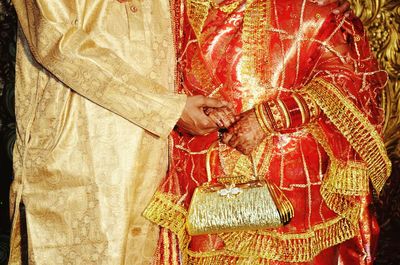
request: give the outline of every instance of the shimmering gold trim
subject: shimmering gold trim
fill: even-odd
[[[163,253],[163,258],[164,262],[162,262],[166,265],[169,262],[170,258],[171,245],[169,241],[169,239],[168,230],[164,229],[166,230],[162,230],[162,235],[164,244]]]
[[[301,114],[302,120],[302,124],[305,124],[307,120],[306,111],[303,105],[303,104],[299,98],[296,94],[297,93],[293,93],[292,96],[293,98],[296,102],[299,108]]]
[[[306,262],[312,260],[320,251],[329,247],[340,243],[355,236],[357,232],[357,228],[344,218],[339,217],[325,223],[312,227],[308,232],[299,234],[285,234],[274,232],[263,231],[251,232],[243,232],[218,234],[224,240],[225,246],[224,250],[215,252],[198,252],[188,251],[189,259],[189,264],[267,264],[268,260],[276,260],[290,262]]]
[[[303,262],[312,260],[314,256],[324,249],[342,242],[355,236],[357,232],[357,226],[353,226],[351,222],[345,218],[339,217],[311,227],[307,232],[295,234],[289,233],[284,234],[273,231],[261,231],[226,233],[218,234],[224,241],[226,247],[223,251],[204,252],[200,253],[187,250],[190,241],[190,237],[187,233],[185,227],[186,215],[187,211],[176,204],[178,197],[167,194],[157,193],[152,201],[146,210],[143,215],[148,219],[170,230],[178,236],[179,244],[183,260],[183,264],[212,264],[207,262],[218,262],[213,264],[225,264],[228,260],[237,261],[232,264],[247,264],[238,262],[248,262],[252,260],[256,260],[262,262],[267,262],[267,260],[277,260],[293,262]],[[251,263],[254,264],[266,264],[264,263]],[[224,261],[221,263],[216,261]]]
[[[179,248],[181,252],[183,264],[187,264],[187,248],[190,241],[190,237],[186,231],[186,221],[187,211],[181,206],[177,205],[178,197],[173,195],[157,192],[153,197],[151,201],[145,210],[142,215],[150,221],[170,230],[177,235],[179,243]]]
[[[329,169],[329,179],[324,181],[324,186],[329,188],[332,192],[348,195],[357,195],[355,196],[367,195],[369,191],[369,181],[367,173],[367,168],[365,164],[359,162],[349,161],[345,164],[337,163],[339,162],[334,161]]]
[[[270,133],[273,131],[272,127],[269,123],[263,109],[264,109],[264,106],[261,104],[257,104],[254,109],[257,120],[266,135],[272,134]]]
[[[246,8],[243,23],[243,32],[242,36],[243,44],[243,56],[242,58],[243,62],[241,71],[244,78],[241,82],[246,86],[256,86],[265,83],[266,73],[265,74],[266,69],[265,65],[268,64],[269,58],[268,49],[270,38],[268,31],[270,27],[271,5],[270,0],[248,0],[246,3]],[[258,77],[257,84],[253,81],[254,77]]]
[[[371,180],[373,186],[379,195],[391,171],[391,163],[387,156],[385,147],[381,137],[374,127],[356,106],[348,99],[332,84],[319,78],[314,80],[304,87],[304,91],[310,95],[331,121],[339,130],[366,163],[368,168],[368,175]]]
[[[262,161],[258,170],[258,175],[267,177],[268,171],[272,157],[273,145],[273,135],[271,134],[272,135],[268,135],[261,145],[260,145],[263,151],[262,152],[262,158],[261,155],[255,157],[260,157],[257,161],[258,165],[261,158]]]
[[[186,0],[187,15],[189,19],[189,21],[194,31],[198,38],[198,40],[200,36],[204,25],[204,23],[208,15],[209,10],[211,6],[210,0]]]
[[[321,187],[321,195],[328,207],[341,216],[346,218],[355,224],[358,222],[359,214],[361,208],[356,195],[366,195],[369,191],[369,187],[368,178],[366,174],[367,170],[365,164],[363,171],[362,168],[363,164],[356,162],[343,162],[338,160],[335,156],[322,130],[319,126],[312,124],[306,128],[321,145],[329,157],[330,161],[329,167],[324,177]],[[361,171],[361,174],[352,174],[353,167],[357,167],[357,171]],[[366,172],[363,175],[362,171]],[[359,182],[359,187],[356,186]],[[352,177],[357,177],[353,179]]]
[[[185,227],[187,212],[184,208],[180,206],[175,203],[178,199],[177,197],[172,195],[158,192],[153,196],[152,200],[149,204],[143,213],[144,217],[160,225],[169,229],[173,232],[177,234],[182,231]]]
[[[328,176],[324,178],[324,186],[332,192],[347,195],[361,196],[369,194],[369,181],[367,167],[364,162],[359,161],[340,161],[335,157],[331,148],[325,137],[326,137],[323,131],[316,125],[311,125],[306,128],[321,145],[330,158],[330,164],[328,172]]]
[[[225,5],[216,4],[214,1],[211,1],[211,6],[214,8],[216,8],[225,13],[230,13],[234,11],[239,6],[240,2],[235,2]]]

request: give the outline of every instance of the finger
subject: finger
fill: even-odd
[[[233,113],[235,114],[236,112],[234,104],[232,102],[228,102],[226,107]]]
[[[194,129],[192,130],[198,131],[200,135],[206,135],[219,129],[218,125],[211,119],[207,116],[205,116],[206,118],[199,121],[194,124]]]
[[[231,126],[234,123],[232,122],[231,122],[230,118],[225,114],[227,113],[221,112],[223,113],[219,113],[220,117],[220,122],[221,120],[223,124],[223,128],[227,128]]]
[[[347,2],[345,2],[338,7],[332,10],[332,13],[336,15],[340,14],[344,14],[346,12],[350,10],[350,3],[346,1]]]
[[[233,134],[229,132],[224,132],[226,133],[223,133],[222,137],[222,141],[224,144],[228,144],[231,139],[233,135]]]
[[[211,112],[208,116],[210,119],[214,121],[216,125],[220,128],[224,128],[225,126],[223,120],[223,119],[218,111],[215,111]]]
[[[222,111],[224,112],[226,120],[228,120],[229,125],[227,125],[227,127],[231,126],[234,122],[235,123],[238,119],[235,115],[231,110],[227,108],[223,108]]]
[[[241,136],[237,133],[235,133],[232,137],[228,143],[228,145],[232,147],[232,148],[236,148],[240,143],[241,145],[242,140],[243,140]]]
[[[211,114],[212,113],[214,109],[213,108],[209,108],[205,107],[203,109],[204,114],[208,115],[207,116]]]
[[[216,108],[220,108],[228,105],[228,102],[219,100],[214,98],[204,98],[204,100],[202,106],[203,107]]]

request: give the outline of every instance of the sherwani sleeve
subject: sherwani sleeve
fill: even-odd
[[[186,95],[176,94],[159,84],[140,74],[113,51],[105,47],[93,33],[85,30],[78,26],[77,19],[76,2],[66,0],[55,0],[50,3],[44,0],[13,0],[21,27],[29,45],[30,50],[36,61],[71,89],[97,104],[117,114],[148,131],[160,137],[167,137],[179,118],[186,101]]]

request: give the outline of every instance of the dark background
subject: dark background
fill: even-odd
[[[7,264],[9,248],[10,221],[8,204],[9,188],[12,178],[12,148],[15,141],[15,121],[14,104],[15,52],[16,28],[16,16],[9,0],[0,0],[0,265]],[[391,179],[387,184],[382,195],[379,199],[375,198],[375,209],[377,213],[381,229],[377,259],[375,264],[380,265],[400,265],[400,194],[399,175],[400,177],[399,162],[395,156],[391,156],[394,165]],[[399,13],[400,15],[400,8],[398,5]]]
[[[6,264],[7,262],[9,247],[9,233],[10,227],[8,202],[9,188],[12,178],[12,165],[11,161],[12,153],[12,149],[15,139],[15,126],[14,103],[15,49],[16,27],[16,16],[8,0],[0,0],[0,265]]]

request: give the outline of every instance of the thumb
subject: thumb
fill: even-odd
[[[206,98],[205,97],[204,102],[202,107],[217,108],[224,107],[228,105],[228,103],[224,101],[221,101],[217,99],[211,98]]]

